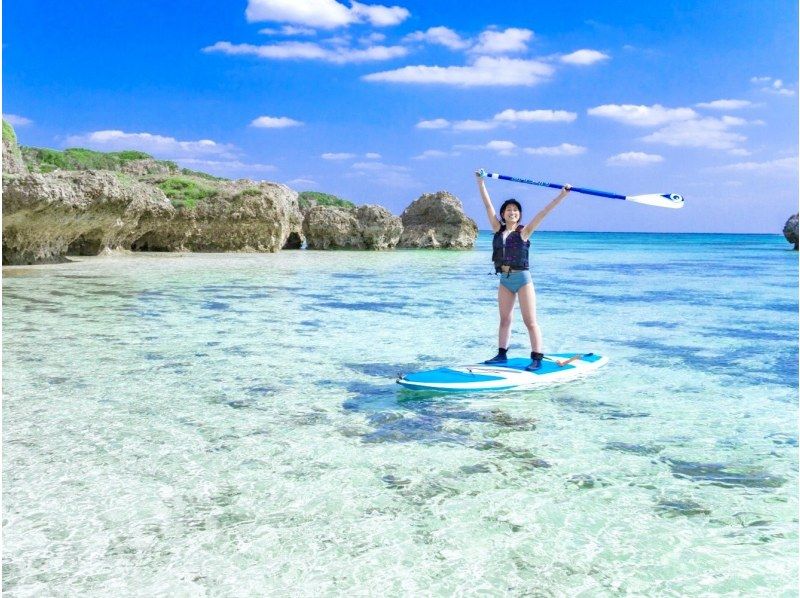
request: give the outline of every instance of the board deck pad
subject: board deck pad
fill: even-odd
[[[574,352],[545,355],[541,368],[533,372],[524,370],[532,361],[528,358],[510,358],[506,364],[478,364],[438,368],[411,373],[399,377],[396,382],[406,388],[415,390],[445,391],[450,392],[491,391],[532,388],[570,381],[597,369],[608,362],[608,358],[599,355]],[[560,367],[557,362],[569,359],[577,355],[582,357]]]

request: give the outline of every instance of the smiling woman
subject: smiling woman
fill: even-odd
[[[536,317],[536,296],[529,268],[529,259],[530,237],[549,213],[566,197],[570,190],[570,185],[565,185],[560,194],[547,205],[525,226],[521,225],[522,205],[515,199],[508,199],[501,205],[499,219],[496,214],[485,184],[487,174],[482,168],[476,174],[480,194],[493,232],[493,260],[496,272],[501,277],[498,289],[498,303],[500,319],[498,335],[498,354],[484,363],[489,364],[503,364],[508,362],[507,354],[509,346],[513,308],[518,296],[524,323],[529,335],[531,348],[531,361],[524,369],[528,371],[536,371],[542,367],[543,351],[542,334]]]

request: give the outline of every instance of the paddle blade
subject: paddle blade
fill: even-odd
[[[682,196],[678,194],[646,194],[648,195],[626,196],[624,200],[651,206],[677,209],[682,208],[684,204],[684,200]]]

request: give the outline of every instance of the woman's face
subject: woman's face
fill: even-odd
[[[507,222],[515,222],[519,221],[521,215],[519,210],[516,205],[512,204],[506,206],[503,212],[503,219]]]

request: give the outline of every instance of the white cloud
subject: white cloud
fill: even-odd
[[[380,159],[382,156],[378,153],[371,152],[365,154],[365,158],[370,159]]]
[[[270,21],[292,23],[296,25],[327,29],[346,26],[354,23],[368,22],[376,26],[396,25],[410,16],[410,11],[399,6],[368,5],[353,1],[350,8],[333,0],[249,0],[245,13],[248,22]]]
[[[422,121],[417,124],[416,128],[438,129],[451,128],[455,131],[479,131],[492,130],[502,126],[512,126],[517,123],[542,122],[573,122],[577,117],[576,113],[560,110],[521,110],[507,109],[486,120],[469,119],[458,121],[450,121],[441,118],[433,120]]]
[[[533,31],[527,29],[515,28],[508,28],[502,31],[490,30],[483,31],[479,36],[477,44],[470,51],[476,54],[497,54],[518,53],[527,50],[527,43],[533,38]]]
[[[496,151],[502,155],[508,155],[516,149],[516,145],[512,142],[508,141],[497,140],[493,140],[486,144],[486,149]]]
[[[560,57],[560,61],[563,63],[582,66],[595,64],[595,63],[610,59],[610,56],[604,53],[595,50],[587,49],[582,49]]]
[[[175,160],[180,166],[212,174],[218,176],[222,176],[230,178],[237,178],[242,177],[251,178],[255,178],[254,173],[269,173],[277,170],[274,165],[254,163],[244,163],[238,160],[209,160],[190,158],[176,158]]]
[[[352,159],[356,157],[356,155],[352,153],[347,153],[343,152],[337,153],[332,153],[323,153],[321,156],[323,159],[331,161],[340,161]]]
[[[367,21],[373,25],[380,27],[396,25],[402,22],[410,16],[410,12],[406,9],[399,6],[367,5],[352,0],[351,14],[360,21]]]
[[[641,152],[624,152],[608,158],[607,164],[614,166],[643,166],[663,162],[664,158],[660,155]]]
[[[454,147],[458,149],[475,150],[487,150],[494,151],[501,155],[512,155],[517,148],[516,144],[510,141],[500,140],[493,140],[484,145],[457,145]]]
[[[235,44],[226,41],[222,41],[202,49],[206,52],[219,52],[229,55],[251,55],[268,59],[296,59],[319,60],[339,64],[386,60],[404,56],[408,53],[408,49],[401,46],[375,46],[359,49],[343,46],[331,48],[326,48],[317,43],[307,42],[286,42],[269,45]]]
[[[409,42],[420,41],[443,46],[453,50],[460,50],[465,49],[470,45],[469,41],[462,38],[453,30],[443,26],[432,27],[425,31],[417,31],[407,35],[402,41]]]
[[[424,120],[417,123],[414,127],[421,129],[441,129],[446,128],[450,126],[450,122],[448,120],[441,118],[430,120]]]
[[[709,102],[695,104],[695,107],[718,110],[735,110],[753,106],[752,102],[746,100],[726,99],[721,99]]]
[[[286,184],[291,187],[317,187],[320,185],[312,179],[308,178],[299,177],[286,182]]]
[[[482,131],[494,129],[498,126],[498,122],[468,119],[466,120],[454,122],[452,126],[453,130],[460,131]]]
[[[506,122],[573,122],[577,117],[576,113],[560,110],[519,110],[507,109],[493,116],[495,121]]]
[[[774,79],[771,77],[751,77],[750,82],[756,84],[770,84],[767,86],[761,88],[761,91],[768,93],[787,96],[795,96],[795,90],[786,87],[781,79]]]
[[[586,112],[590,115],[608,118],[625,124],[644,127],[659,126],[672,122],[691,120],[699,116],[692,108],[666,108],[658,104],[652,106],[636,105],[622,105],[608,104],[591,108]]]
[[[411,158],[415,160],[420,160],[441,158],[459,155],[459,152],[449,152],[438,150],[425,150],[420,154]]]
[[[377,32],[373,32],[360,38],[359,37],[359,42],[363,45],[368,45],[385,41],[386,35]]]
[[[260,29],[258,33],[266,35],[298,36],[311,36],[316,35],[316,31],[314,29],[306,27],[299,27],[290,25],[286,25],[279,29],[267,28]]]
[[[31,119],[18,115],[12,114],[3,114],[3,118],[10,124],[15,127],[25,126],[33,123]]]
[[[736,148],[728,151],[729,155],[742,156],[750,156],[751,152],[745,149],[741,148]]]
[[[673,146],[696,147],[703,147],[713,149],[733,149],[738,144],[746,140],[744,136],[730,131],[730,127],[739,126],[747,123],[743,119],[727,116],[720,118],[708,118],[674,122],[642,139],[647,142],[662,143]]]
[[[760,174],[766,174],[786,172],[795,172],[798,168],[798,157],[794,156],[763,162],[741,162],[714,168],[710,170],[722,172],[750,172]]]
[[[381,162],[356,162],[351,166],[353,173],[349,176],[368,176],[370,182],[376,185],[385,187],[406,188],[411,188],[418,185],[418,181],[409,174],[409,168],[404,166],[386,164]]]
[[[406,166],[390,165],[380,162],[356,162],[351,167],[356,170],[377,171],[388,171],[388,170],[400,172],[404,172],[409,170]]]
[[[204,156],[217,156],[235,159],[236,147],[229,144],[221,144],[211,140],[181,141],[171,137],[148,133],[127,133],[120,130],[101,130],[81,135],[69,136],[66,140],[66,144],[70,146],[77,146],[106,151],[139,150],[164,159],[195,158],[200,158]]]
[[[302,2],[296,2],[292,0],[249,0],[245,13],[248,22],[269,21],[286,22],[313,27],[326,28],[331,28],[349,25],[353,20],[350,10],[345,6],[333,0],[306,0]]]
[[[399,69],[374,73],[361,77],[365,81],[376,82],[438,84],[466,87],[481,86],[532,86],[547,80],[554,72],[553,67],[541,61],[503,58],[479,57],[472,65],[443,67],[418,65],[404,67]]]
[[[261,116],[251,121],[250,126],[258,128],[282,128],[302,126],[302,122],[286,117],[281,117]]]
[[[563,143],[557,146],[548,146],[532,148],[523,148],[523,151],[528,154],[534,155],[555,156],[570,156],[579,155],[585,153],[587,149],[586,147],[567,143]]]
[[[776,79],[770,87],[762,89],[765,91],[781,95],[790,96],[794,96],[795,94],[794,90],[785,87],[781,79]]]

